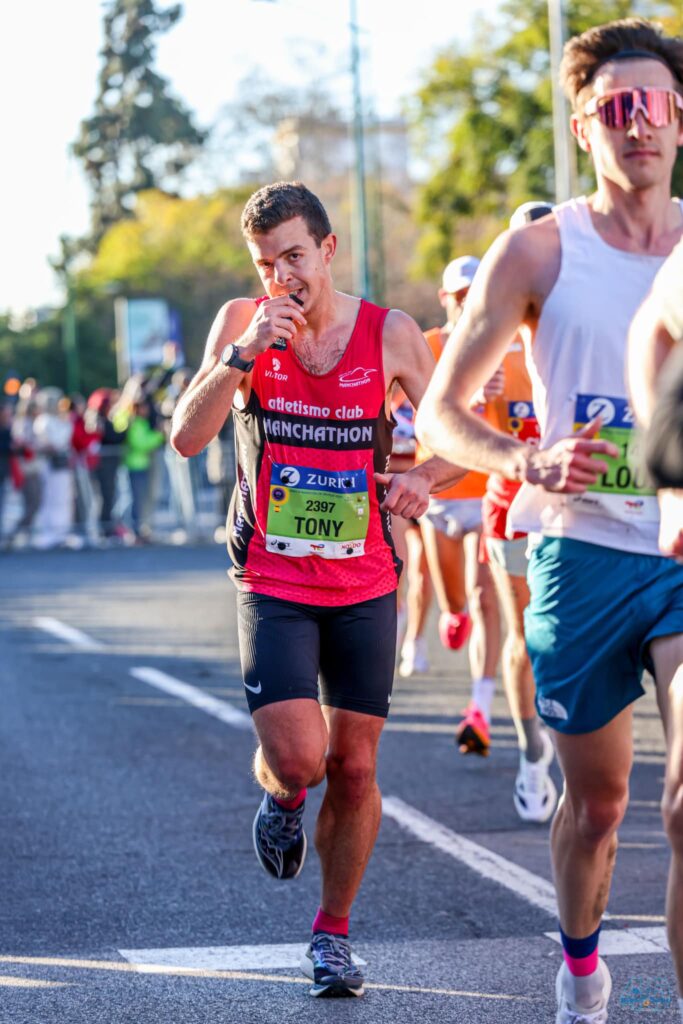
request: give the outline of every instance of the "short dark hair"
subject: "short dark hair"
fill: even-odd
[[[596,26],[569,40],[565,45],[560,68],[560,82],[575,111],[581,92],[590,84],[601,65],[620,54],[626,55],[629,51],[636,51],[644,59],[648,53],[668,66],[679,87],[683,92],[683,39],[665,35],[661,27],[642,18],[632,17]]]
[[[256,235],[266,233],[288,220],[298,216],[302,218],[318,247],[332,231],[328,216],[320,200],[303,183],[296,182],[278,182],[263,187],[251,196],[244,208],[241,219],[241,229],[245,238],[249,239]]]

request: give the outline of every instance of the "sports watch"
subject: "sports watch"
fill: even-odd
[[[221,362],[227,367],[234,367],[244,372],[248,372],[252,370],[255,360],[245,360],[240,356],[241,349],[235,344],[230,342],[223,350],[220,357]]]

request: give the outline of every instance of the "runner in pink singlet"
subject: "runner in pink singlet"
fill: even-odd
[[[315,833],[321,863],[322,897],[302,966],[314,996],[362,996],[364,977],[352,958],[348,935],[350,910],[375,842],[382,806],[374,772],[378,743],[391,698],[396,644],[396,591],[399,568],[391,537],[391,514],[416,519],[426,510],[429,494],[461,475],[453,466],[434,458],[401,474],[387,473],[394,424],[389,401],[396,383],[416,408],[433,371],[433,359],[416,323],[400,310],[387,310],[336,290],[330,273],[337,242],[320,201],[300,183],[278,183],[253,194],[242,214],[242,230],[266,294],[264,299],[233,299],[219,312],[208,339],[204,363],[176,409],[171,442],[183,456],[198,453],[221,428],[232,407],[235,420],[238,478],[228,518],[228,544],[237,588],[240,650],[245,691],[260,743],[255,756],[255,774],[265,793],[253,824],[253,843],[260,866],[274,879],[297,877],[308,849],[303,819],[307,787],[328,782]]]

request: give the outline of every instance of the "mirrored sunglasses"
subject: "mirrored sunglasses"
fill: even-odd
[[[584,109],[585,116],[597,116],[607,128],[620,129],[631,125],[639,110],[652,127],[660,128],[671,124],[678,118],[683,110],[683,99],[676,91],[659,88],[638,87],[630,89],[612,90],[600,96],[595,96],[589,100]]]

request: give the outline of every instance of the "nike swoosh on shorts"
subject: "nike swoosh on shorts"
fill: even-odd
[[[260,694],[262,690],[262,686],[260,680],[257,687],[251,686],[244,681],[244,686],[249,690],[255,694]]]

